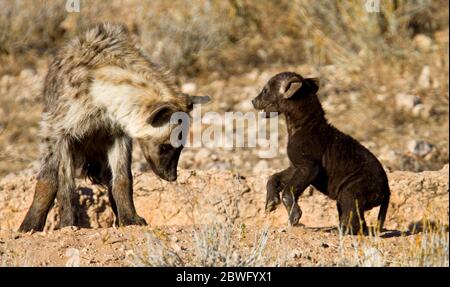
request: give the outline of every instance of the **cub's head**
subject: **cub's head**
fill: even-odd
[[[189,118],[187,114],[192,110],[194,104],[202,104],[207,102],[211,99],[207,96],[193,96],[181,94],[177,102],[161,102],[154,105],[151,110],[146,120],[147,132],[145,136],[137,138],[143,152],[144,156],[154,173],[163,179],[169,181],[175,181],[177,178],[177,168],[179,157],[184,146],[182,139],[187,136],[182,134],[188,130],[183,129],[178,121],[173,121],[172,117],[176,112],[186,116],[184,118]],[[174,137],[178,144],[174,145]]]
[[[255,109],[261,110],[266,113],[266,117],[270,117],[272,113],[283,113],[289,105],[291,105],[293,100],[310,95],[314,95],[317,93],[319,86],[319,79],[315,78],[304,78],[300,75],[292,72],[283,72],[272,77],[264,87],[257,97],[252,100],[253,105]]]

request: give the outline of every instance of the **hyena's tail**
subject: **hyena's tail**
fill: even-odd
[[[383,230],[383,226],[385,221],[388,208],[390,199],[390,193],[388,193],[383,199],[380,206],[378,217],[378,230],[381,231]]]

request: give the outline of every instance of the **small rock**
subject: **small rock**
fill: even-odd
[[[412,110],[411,109],[411,113],[415,116],[421,116],[423,113],[425,116],[425,106],[423,104],[419,104],[415,106],[414,106]]]
[[[414,37],[413,41],[415,45],[420,51],[425,53],[430,51],[432,46],[432,39],[429,37],[423,34],[419,34]]]
[[[290,253],[290,257],[293,259],[297,259],[302,257],[302,252],[300,250],[296,249],[295,249]]]
[[[425,141],[419,140],[411,140],[407,145],[407,150],[412,153],[418,156],[423,157],[430,153],[432,151],[433,147],[433,145]]]
[[[376,98],[377,101],[382,102],[386,100],[387,98],[387,94],[377,94],[375,98]]]
[[[80,265],[80,253],[78,249],[74,248],[68,248],[65,253],[65,256],[69,258],[68,259],[65,265],[67,267],[79,267]]]
[[[421,88],[426,89],[430,87],[431,86],[430,69],[428,65],[424,66],[418,79],[418,84]]]
[[[176,252],[178,252],[182,251],[182,247],[176,243],[174,241],[171,245],[172,250]]]
[[[30,78],[34,76],[34,74],[33,70],[29,69],[25,69],[21,71],[19,77],[23,79]]]
[[[417,96],[404,93],[400,93],[395,96],[396,105],[398,109],[403,110],[412,111],[414,107],[422,103],[421,99]]]
[[[3,85],[7,85],[11,84],[14,80],[14,77],[13,77],[9,75],[5,75],[1,78],[0,83],[0,85],[3,86]]]
[[[232,254],[232,259],[234,263],[240,263],[242,260],[241,256],[235,251]]]
[[[268,162],[265,160],[260,160],[253,168],[253,174],[259,174],[264,171],[265,171],[270,168],[269,167]]]
[[[388,163],[393,163],[397,161],[400,155],[399,153],[395,151],[388,148],[385,148],[380,151],[379,158],[381,160]]]
[[[246,75],[246,76],[249,80],[254,81],[256,81],[257,80],[259,75],[259,70],[257,69],[252,70],[249,74],[248,72]]]
[[[196,92],[197,88],[196,84],[191,82],[187,83],[184,83],[181,88],[182,92],[184,93],[191,94]]]

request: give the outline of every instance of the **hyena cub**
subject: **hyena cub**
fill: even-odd
[[[170,142],[170,136],[176,125],[170,123],[170,117],[175,112],[191,112],[193,104],[207,101],[209,97],[198,97],[182,94],[168,74],[163,72],[144,55],[133,38],[124,26],[105,23],[93,27],[61,49],[49,69],[45,82],[44,92],[45,106],[42,119],[42,165],[38,175],[33,202],[18,231],[24,232],[32,230],[41,231],[44,227],[47,215],[56,197],[60,206],[60,227],[77,225],[77,219],[75,215],[75,169],[82,168],[85,175],[95,183],[108,187],[111,206],[116,216],[116,222],[121,225],[146,225],[145,220],[137,215],[133,201],[131,163],[132,139],[136,139],[139,143],[146,159],[155,173],[164,180],[173,181],[177,179],[177,164],[183,146],[173,147]]]
[[[280,202],[279,193],[288,212],[290,224],[294,225],[298,223],[302,213],[297,203],[298,198],[309,185],[313,185],[317,189],[336,201],[340,224],[344,232],[355,233],[367,230],[363,212],[381,205],[378,218],[378,228],[382,228],[389,202],[390,194],[387,176],[381,164],[373,154],[353,138],[341,132],[327,122],[324,111],[316,95],[319,87],[318,78],[304,78],[296,73],[284,72],[271,78],[262,91],[253,101],[254,108],[265,111],[267,117],[272,112],[283,113],[286,118],[288,133],[288,141],[287,152],[291,165],[285,170],[271,176],[267,184],[267,190],[266,211],[272,211]]]

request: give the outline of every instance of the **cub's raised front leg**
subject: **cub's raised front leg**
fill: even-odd
[[[280,194],[284,188],[287,181],[291,179],[295,171],[295,168],[291,166],[284,170],[280,172],[273,174],[269,179],[266,186],[267,191],[266,198],[266,203],[265,208],[268,213],[276,209],[276,206],[280,204]]]
[[[309,185],[313,182],[317,175],[319,171],[319,166],[312,162],[308,161],[302,161],[301,164],[296,164],[295,171],[289,181],[286,183],[282,192],[282,200],[285,207],[288,213],[290,225],[296,225],[301,218],[302,212],[297,202],[300,196]]]

